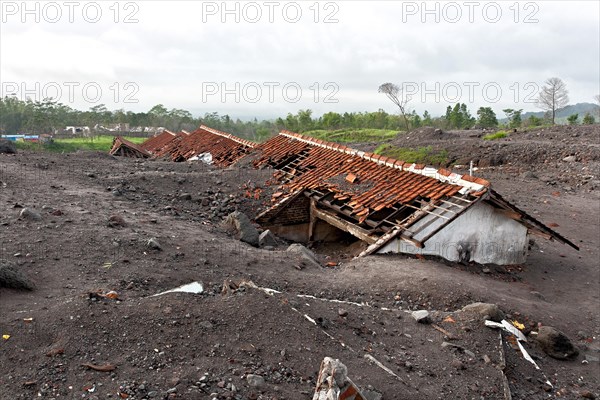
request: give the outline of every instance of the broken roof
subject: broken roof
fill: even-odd
[[[136,144],[121,137],[115,137],[113,140],[113,144],[111,150],[108,152],[112,155],[124,156],[128,157],[139,158],[148,158],[152,155],[140,146]]]
[[[150,153],[154,153],[161,149],[165,146],[172,140],[176,137],[176,134],[167,130],[165,130],[159,134],[148,139],[139,146]]]
[[[255,167],[269,166],[279,171],[274,175],[282,182],[281,190],[274,194],[275,205],[258,216],[256,221],[267,222],[274,218],[285,205],[302,193],[314,200],[320,207],[336,217],[360,227],[360,237],[371,245],[363,255],[372,253],[396,236],[408,241],[419,247],[423,247],[426,241],[470,207],[480,201],[485,201],[495,207],[505,211],[505,215],[518,221],[532,231],[577,248],[573,243],[508,202],[493,190],[487,180],[467,175],[460,175],[446,169],[435,169],[421,164],[409,163],[283,130],[279,135],[256,147],[259,153],[254,162]]]
[[[192,133],[181,133],[174,136],[166,145],[161,148],[156,150],[155,155],[158,157],[167,157],[174,161],[183,161],[199,155],[207,153],[211,154],[213,163],[221,167],[227,167],[253,149],[256,145],[256,143],[204,126],[202,126]]]

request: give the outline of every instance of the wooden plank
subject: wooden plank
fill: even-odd
[[[379,239],[370,235],[368,231],[356,225],[346,221],[340,219],[336,216],[330,213],[315,207],[316,208],[311,208],[311,212],[318,218],[343,231],[347,232],[369,244],[373,244]]]

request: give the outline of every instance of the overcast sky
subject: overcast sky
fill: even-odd
[[[367,1],[277,1],[235,2],[167,1],[29,2],[1,0],[0,73],[2,96],[12,93],[23,99],[51,96],[72,107],[84,110],[103,102],[110,109],[146,111],[157,104],[189,110],[196,116],[214,111],[234,117],[272,118],[310,108],[316,116],[328,111],[375,111],[380,108],[395,113],[394,105],[376,90],[381,83],[394,82],[411,94],[410,109],[440,115],[449,103],[466,102],[474,115],[479,106],[490,106],[503,118],[502,108],[521,108],[528,112],[538,110],[533,101],[546,78],[561,77],[568,86],[571,103],[591,102],[600,91],[600,1],[459,1],[455,2]]]

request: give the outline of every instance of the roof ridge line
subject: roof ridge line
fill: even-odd
[[[285,130],[281,130],[279,134],[288,137],[319,147],[332,150],[353,156],[357,156],[363,159],[393,168],[418,174],[431,177],[440,181],[464,187],[472,191],[482,191],[491,187],[491,183],[483,178],[479,178],[466,174],[461,175],[447,169],[443,168],[438,169],[433,167],[429,167],[424,164],[409,163],[389,157],[378,155],[374,153],[351,148],[347,146],[319,139]]]
[[[257,143],[244,139],[238,137],[234,135],[221,131],[209,127],[204,125],[202,125],[198,128],[213,134],[227,138],[237,142],[244,145],[252,148],[256,147]]]

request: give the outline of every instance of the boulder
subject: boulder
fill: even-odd
[[[152,238],[147,241],[146,246],[153,249],[160,251],[162,250],[162,247],[156,238]]]
[[[499,308],[496,304],[489,303],[485,303],[477,302],[465,306],[462,310],[466,312],[472,312],[480,314],[484,319],[488,319],[497,322],[501,322],[505,317],[503,312]]]
[[[537,341],[544,352],[553,358],[561,360],[572,358],[578,355],[578,351],[566,335],[555,328],[548,326],[543,326],[538,329]]]
[[[42,218],[41,214],[34,210],[29,208],[23,208],[19,214],[19,217],[23,219],[36,220],[41,220]]]
[[[24,274],[13,266],[7,263],[0,260],[0,288],[8,288],[22,290],[33,290],[34,286],[27,278]]]
[[[238,240],[245,242],[256,247],[259,243],[259,235],[257,230],[251,222],[249,218],[243,213],[237,211],[228,215],[222,223],[224,229],[234,234]]]
[[[17,152],[16,146],[15,143],[7,139],[1,138],[0,139],[0,155],[1,153],[10,154],[16,154]]]
[[[290,245],[287,249],[288,252],[296,253],[303,259],[309,263],[315,266],[320,266],[316,256],[313,252],[304,246],[297,243],[295,243]]]
[[[259,236],[259,247],[263,248],[263,247],[267,246],[276,247],[278,244],[277,240],[275,236],[271,231],[267,229],[267,230],[263,231]]]
[[[419,323],[427,324],[431,323],[431,318],[429,312],[426,310],[420,310],[416,311],[412,311],[412,317]]]

